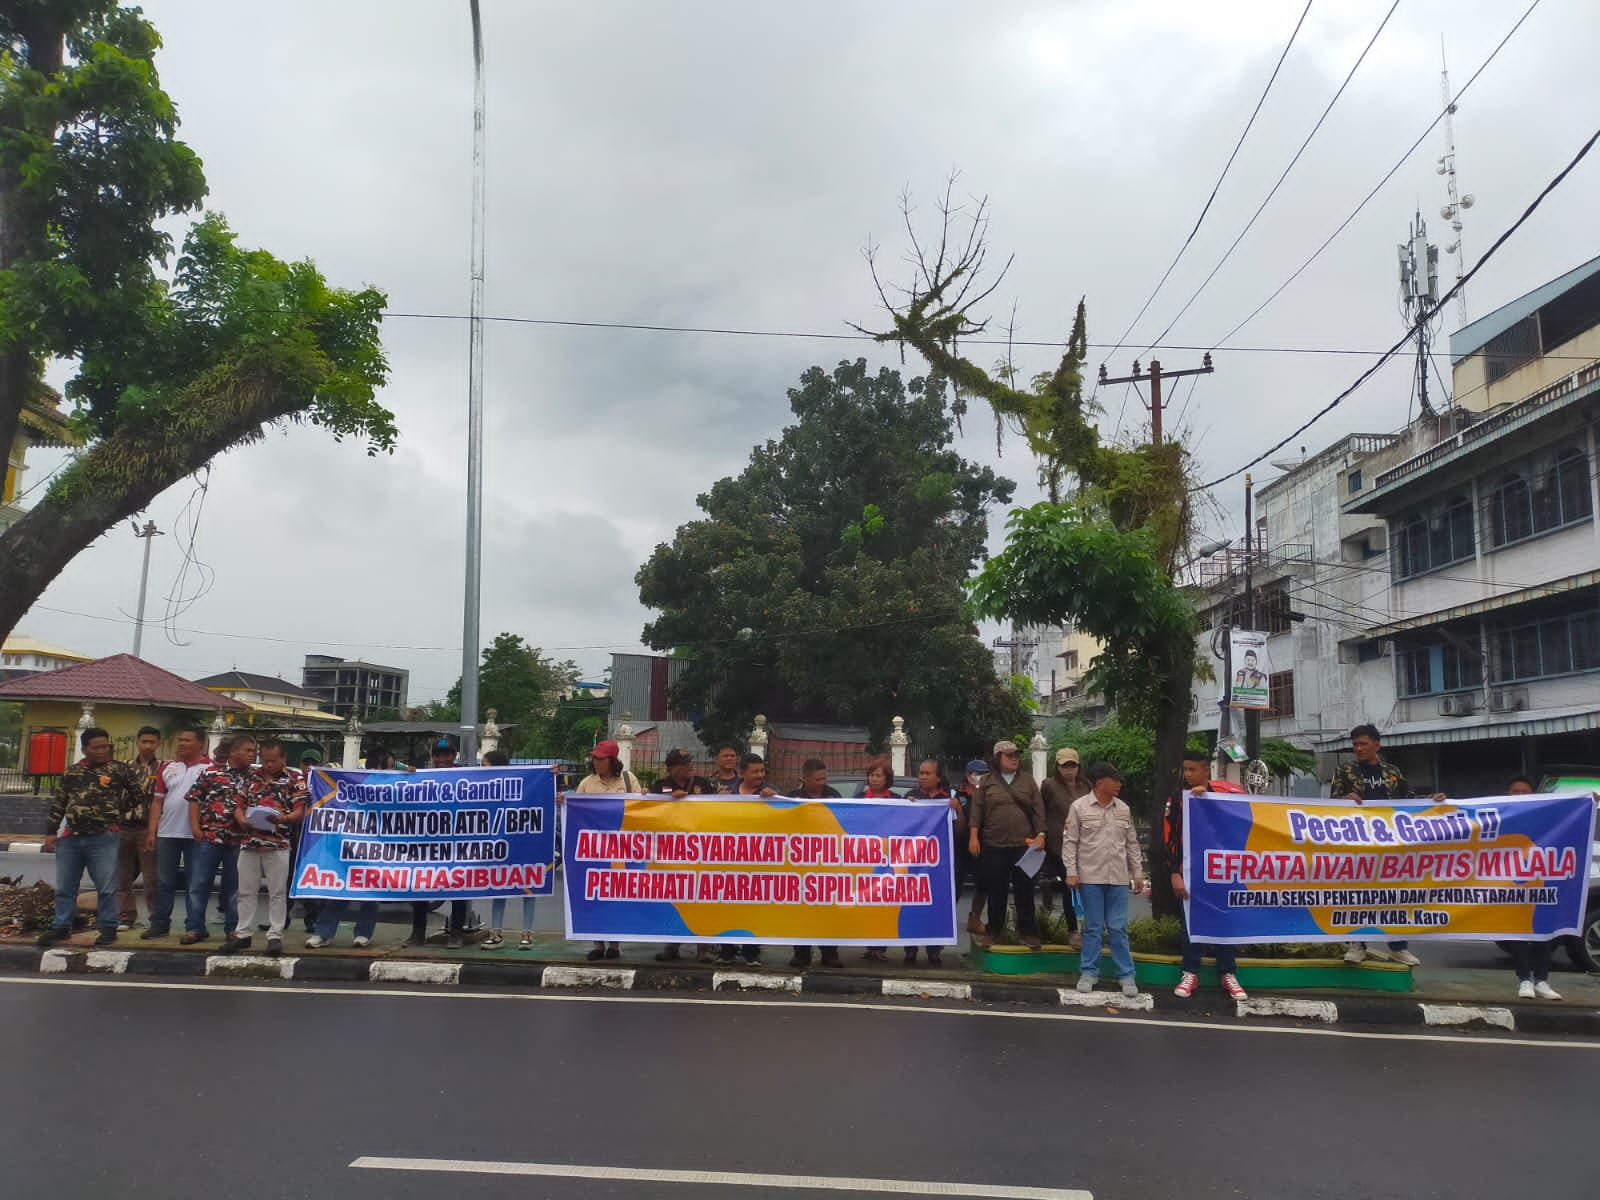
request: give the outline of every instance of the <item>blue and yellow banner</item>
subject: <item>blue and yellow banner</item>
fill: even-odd
[[[1544,940],[1579,931],[1590,875],[1596,803],[1589,795],[1523,795],[1447,802],[1421,801],[1383,805],[1206,794],[1185,797],[1184,871],[1190,936],[1198,943],[1296,942],[1435,938],[1458,940]]]
[[[550,768],[508,766],[404,772],[316,769],[310,774],[310,803],[302,832],[292,891],[294,897],[386,901],[490,898],[553,894],[552,870],[555,841],[555,780]]]
[[[771,944],[954,945],[956,930],[950,811],[946,803],[916,803],[905,800],[805,800],[702,797],[674,800],[568,794],[563,845],[567,935],[570,939]]]

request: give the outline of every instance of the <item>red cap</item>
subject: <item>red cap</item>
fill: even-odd
[[[608,739],[595,744],[591,752],[592,757],[603,757],[620,758],[620,747],[616,741]]]

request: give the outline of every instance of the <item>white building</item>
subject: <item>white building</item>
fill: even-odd
[[[9,680],[40,672],[54,670],[90,661],[90,657],[19,634],[13,634],[0,643],[0,679]]]

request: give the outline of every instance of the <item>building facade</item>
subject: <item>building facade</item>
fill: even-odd
[[[369,713],[384,709],[405,710],[407,703],[409,672],[399,668],[317,654],[307,654],[304,661],[302,683],[304,690],[317,696],[323,710],[347,719],[353,716],[364,721]]]

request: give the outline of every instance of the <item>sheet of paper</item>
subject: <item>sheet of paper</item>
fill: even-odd
[[[254,806],[246,810],[246,821],[253,828],[264,831],[271,831],[277,828],[276,818],[278,810],[271,806]]]
[[[1031,847],[1017,860],[1016,867],[1030,877],[1035,877],[1046,859],[1046,851],[1041,847]]]

